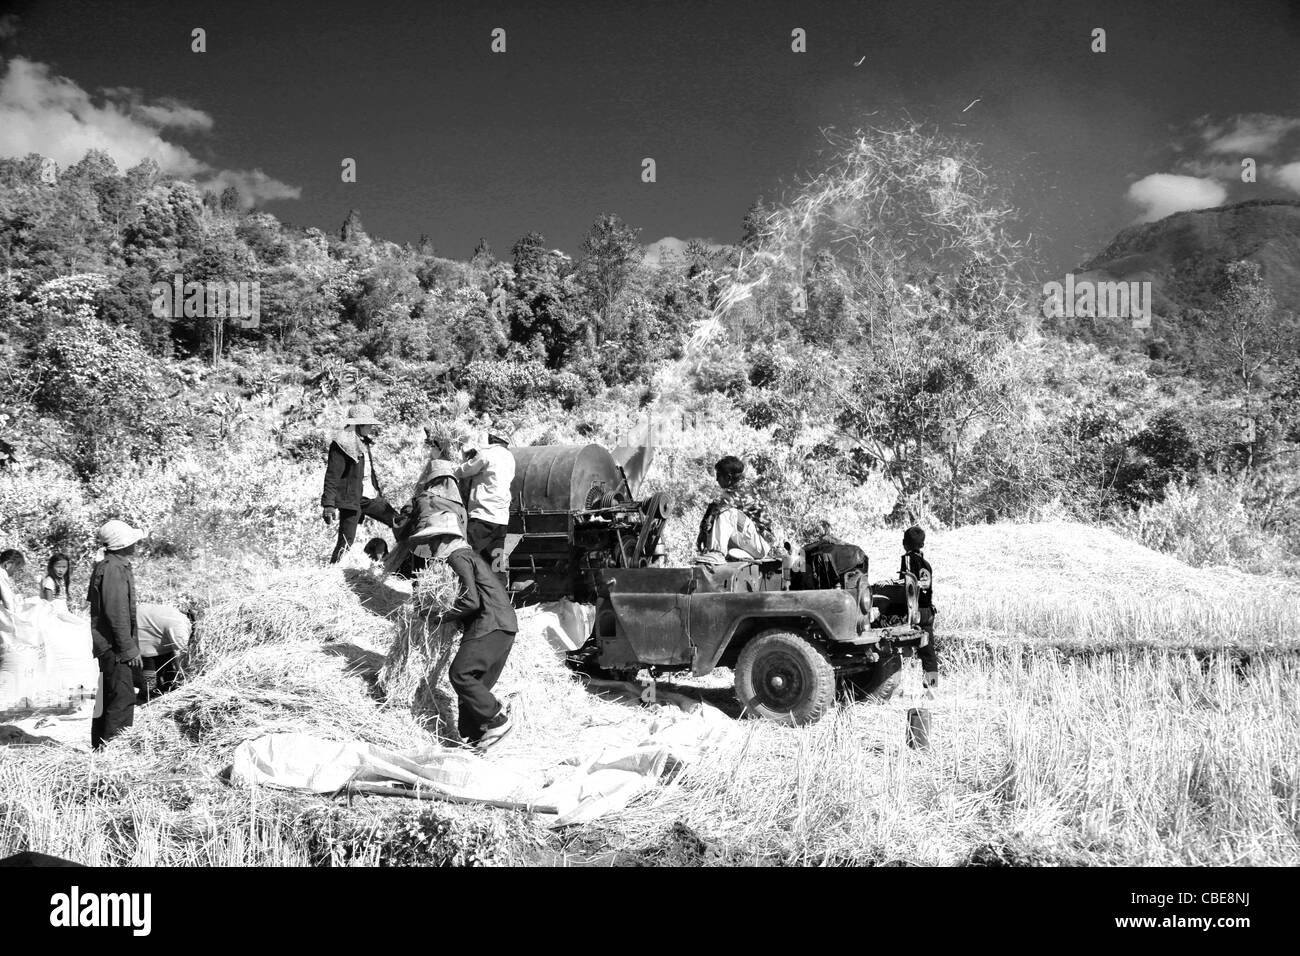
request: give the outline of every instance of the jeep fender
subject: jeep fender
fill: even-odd
[[[697,597],[691,602],[690,617],[691,641],[694,647],[692,673],[699,675],[708,674],[724,657],[734,658],[749,639],[761,630],[776,627],[805,631],[829,644],[839,641],[861,641],[857,626],[863,618],[852,593],[841,590],[811,591],[710,594],[702,601]]]

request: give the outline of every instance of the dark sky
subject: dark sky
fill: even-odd
[[[1051,267],[1075,264],[1095,252],[1136,214],[1123,197],[1130,181],[1172,169],[1171,143],[1186,135],[1197,118],[1253,113],[1300,116],[1300,3],[1275,0],[1065,3],[1054,0],[858,0],[854,2],[388,2],[69,2],[9,2],[21,28],[0,50],[44,64],[88,91],[135,86],[148,98],[171,97],[212,116],[209,133],[163,133],[213,167],[260,170],[301,190],[301,197],[265,206],[285,221],[336,230],[350,206],[358,208],[370,233],[405,242],[427,231],[441,253],[463,259],[483,235],[502,256],[525,231],[536,230],[571,253],[598,212],[617,211],[649,241],[665,236],[735,240],[744,211],[759,192],[770,196],[815,160],[820,127],[887,121],[901,112],[981,142],[990,167],[1006,177]],[[191,54],[189,35],[195,25],[207,29],[208,53]],[[648,155],[657,161],[658,183],[640,182],[640,161]],[[1107,28],[1109,52],[1090,53],[1090,30]],[[358,161],[358,183],[340,183],[340,159]],[[491,29],[507,29],[508,53],[489,52]],[[807,29],[808,53],[790,53],[790,30]],[[1230,200],[1286,194],[1261,183],[1254,192],[1231,191]]]

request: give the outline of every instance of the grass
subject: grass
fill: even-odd
[[[733,745],[681,771],[621,812],[584,827],[545,832],[542,820],[506,810],[364,797],[347,807],[328,800],[232,788],[221,777],[238,742],[281,728],[411,748],[449,730],[444,668],[453,646],[448,636],[412,631],[403,589],[378,581],[362,567],[292,569],[232,586],[213,601],[190,683],[140,712],[136,727],[101,755],[40,746],[10,747],[0,757],[0,855],[30,849],[101,864],[432,864],[560,862],[1026,864],[1294,864],[1300,861],[1300,615],[1292,593],[1277,582],[1232,572],[1194,570],[1102,531],[1067,525],[962,528],[931,540],[944,643],[943,692],[933,707],[932,748],[922,753],[905,747],[903,707],[844,702],[816,726],[794,729],[745,720]],[[498,690],[511,698],[519,727],[494,756],[544,781],[564,772],[565,759],[643,737],[653,712],[591,695],[562,667],[528,615]],[[898,550],[884,538],[867,544],[874,557]],[[883,556],[872,565],[880,577],[893,569]]]

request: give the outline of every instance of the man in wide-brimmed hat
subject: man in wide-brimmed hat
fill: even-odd
[[[453,606],[441,616],[443,621],[459,621],[464,629],[457,652],[448,670],[448,677],[459,698],[458,730],[462,740],[480,750],[485,750],[499,742],[513,728],[509,708],[491,693],[512,648],[517,630],[517,619],[505,587],[484,560],[473,551],[463,536],[456,518],[450,511],[434,514],[419,531],[421,538],[430,546],[434,559],[445,562],[457,577],[457,595]]]
[[[99,530],[96,537],[104,550],[104,558],[96,563],[92,569],[87,599],[90,618],[93,653],[99,665],[103,683],[101,715],[92,719],[91,734],[92,747],[98,749],[133,723],[137,679],[143,667],[138,637],[136,590],[131,558],[145,533],[120,520],[107,521]]]
[[[327,525],[338,519],[338,537],[330,562],[336,563],[354,540],[358,523],[362,516],[373,518],[391,528],[396,511],[384,498],[373,460],[372,443],[380,422],[370,406],[362,404],[350,407],[342,427],[333,437],[330,444],[321,502],[323,519]]]
[[[511,488],[515,473],[515,459],[509,447],[513,439],[513,428],[503,420],[497,420],[474,432],[467,432],[460,443],[466,461],[456,470],[457,479],[470,479],[467,534],[470,547],[499,572],[504,573],[504,548],[509,517]]]

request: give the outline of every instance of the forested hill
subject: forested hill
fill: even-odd
[[[1223,372],[1226,352],[1251,323],[1258,325],[1250,337],[1275,335],[1280,341],[1294,336],[1300,324],[1300,201],[1266,200],[1184,212],[1122,230],[1103,251],[1074,270],[1075,278],[1099,281],[1151,282],[1153,315],[1149,328],[1136,328],[1125,320],[1048,321],[1048,327],[1068,338],[1144,354],[1158,361],[1165,371],[1213,380]],[[1239,293],[1243,281],[1253,287],[1249,295]],[[1225,304],[1235,299],[1237,307],[1225,309]]]
[[[1177,314],[1188,309],[1211,310],[1218,302],[1217,284],[1225,267],[1231,262],[1248,259],[1260,264],[1264,281],[1282,309],[1300,312],[1300,201],[1262,200],[1178,213],[1157,221],[1134,226],[1121,231],[1101,253],[1082,265],[1080,271],[1101,272],[1116,279],[1151,278],[1167,314]]]

